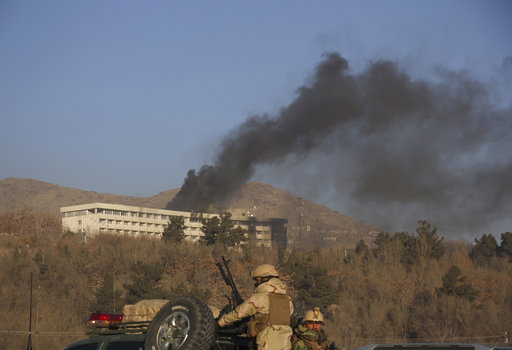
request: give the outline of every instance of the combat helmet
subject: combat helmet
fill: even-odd
[[[277,270],[274,265],[268,264],[262,264],[254,269],[251,274],[251,278],[256,279],[254,278],[262,277],[260,278],[269,277],[279,277],[279,274]]]
[[[306,312],[303,320],[305,321],[320,322],[323,324],[324,323],[324,319],[323,315],[318,307],[314,307],[316,308],[313,310],[309,310]]]

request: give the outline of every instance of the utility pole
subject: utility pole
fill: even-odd
[[[27,350],[32,350],[32,341],[31,337],[32,333],[32,289],[33,291],[32,285],[33,277],[33,273],[31,273],[30,276],[30,295],[29,310],[30,308],[29,315],[29,328],[28,339]]]
[[[298,205],[297,212],[298,210],[298,226],[292,226],[288,228],[288,229],[293,232],[289,232],[293,240],[293,245],[298,246],[298,242],[303,240],[303,232],[306,231],[310,231],[310,225],[304,226],[304,222],[303,217],[304,215],[303,210],[303,206],[304,202],[302,197],[296,197]]]
[[[113,283],[112,281],[113,287],[112,285],[113,293],[113,311],[115,314],[116,310],[116,302],[115,293],[116,295],[115,290],[115,273],[113,269],[112,273],[113,277],[112,276],[113,280]]]
[[[302,210],[303,208],[303,198],[301,197],[297,197],[298,205],[298,238],[301,239],[302,239],[302,232],[303,226],[302,228],[303,222],[302,223],[303,216]]]

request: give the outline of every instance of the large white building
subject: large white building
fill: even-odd
[[[86,204],[64,207],[60,208],[63,228],[73,232],[81,233],[90,236],[102,233],[118,234],[132,236],[160,237],[166,226],[171,216],[182,216],[186,227],[184,232],[187,240],[198,241],[204,234],[201,230],[203,220],[211,218],[219,214],[196,213],[170,210],[102,203],[90,203]],[[260,246],[271,247],[276,244],[286,247],[287,239],[285,223],[289,220],[280,218],[258,218],[251,215],[247,211],[237,209],[230,211],[235,224],[247,230],[249,240]]]

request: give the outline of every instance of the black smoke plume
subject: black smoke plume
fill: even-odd
[[[430,81],[413,79],[392,62],[380,61],[372,63],[360,74],[350,74],[347,60],[336,53],[330,53],[325,55],[308,83],[298,89],[296,99],[275,116],[263,115],[251,116],[224,139],[213,165],[204,165],[198,172],[190,170],[180,191],[166,208],[178,210],[206,211],[211,204],[219,203],[252,177],[257,167],[279,164],[293,157],[297,159],[322,153],[321,157],[329,159],[315,170],[328,182],[310,181],[310,191],[332,191],[331,197],[350,204],[351,211],[348,215],[363,215],[367,221],[385,226],[403,220],[403,215],[411,215],[407,220],[429,219],[435,223],[444,223],[446,229],[468,231],[485,228],[489,223],[501,220],[511,211],[512,179],[512,114],[510,106],[499,108],[495,107],[495,97],[481,82],[471,79],[466,73],[441,71]]]

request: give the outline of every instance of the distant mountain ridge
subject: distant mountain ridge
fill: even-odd
[[[298,237],[299,211],[298,213],[299,198],[288,192],[273,187],[269,184],[250,182],[241,186],[237,193],[223,203],[224,208],[238,208],[247,209],[257,217],[273,217],[288,218],[290,236],[302,243],[299,245],[354,244],[361,239],[370,240],[370,233],[379,230],[376,226],[366,224],[323,206],[318,205],[308,200],[302,200],[302,226],[301,237]],[[106,194],[66,187],[32,179],[20,178],[6,178],[0,181],[0,215],[10,211],[29,207],[36,210],[58,215],[60,207],[97,202],[156,208],[165,208],[167,203],[175,196],[179,189],[168,190],[149,197],[140,197]]]

